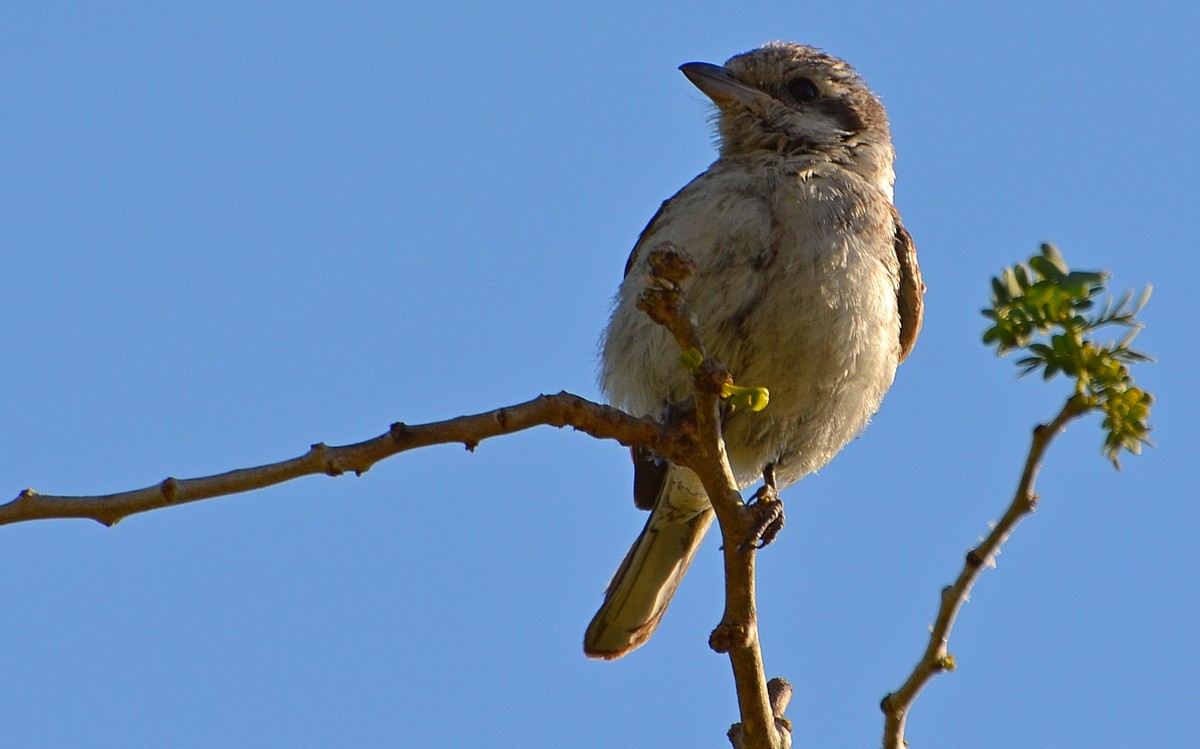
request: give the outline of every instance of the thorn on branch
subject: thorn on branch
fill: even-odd
[[[986,561],[983,555],[979,552],[978,548],[973,548],[967,553],[966,558],[967,563],[974,569],[981,569],[986,565]]]
[[[395,422],[389,426],[389,434],[394,441],[399,444],[404,444],[410,434],[410,428],[403,422]]]

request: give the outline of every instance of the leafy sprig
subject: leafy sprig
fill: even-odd
[[[1135,301],[1131,291],[1116,300],[1107,297],[1098,307],[1098,299],[1105,291],[1108,272],[1071,271],[1057,248],[1047,243],[1025,263],[1005,268],[1001,275],[992,279],[992,306],[981,313],[993,323],[983,334],[983,343],[996,347],[999,356],[1019,349],[1027,354],[1016,362],[1023,377],[1039,370],[1047,381],[1060,373],[1075,380],[1075,399],[1081,411],[1100,410],[1104,415],[1102,427],[1105,431],[1104,454],[1118,469],[1121,450],[1139,455],[1143,444],[1150,444],[1148,421],[1153,395],[1134,385],[1129,366],[1153,359],[1130,346],[1143,324],[1136,317],[1149,299],[1151,289],[1148,285]],[[1098,329],[1115,325],[1126,329],[1125,336],[1114,342],[1097,342]]]

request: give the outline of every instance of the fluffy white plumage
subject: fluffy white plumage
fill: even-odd
[[[671,241],[693,259],[697,267],[684,286],[708,351],[726,363],[739,384],[767,387],[772,395],[769,407],[760,413],[734,413],[723,425],[728,454],[739,484],[750,485],[771,465],[780,489],[823,466],[869,422],[892,383],[897,365],[910,350],[920,324],[922,287],[912,244],[892,203],[893,152],[886,116],[880,103],[849,65],[810,47],[777,42],[730,59],[723,68],[697,62],[682,70],[719,108],[720,159],[664,204],[643,233],[632,253],[603,342],[601,384],[613,403],[635,414],[659,416],[668,404],[685,399],[691,390],[675,341],[636,307],[645,282],[647,250]],[[668,468],[646,527],[629,551],[585,637],[585,651],[593,657],[616,658],[644,643],[657,625],[712,520],[712,510],[696,477],[685,469]]]

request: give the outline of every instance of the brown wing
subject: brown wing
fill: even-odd
[[[646,242],[646,240],[652,232],[670,200],[662,202],[660,207],[639,235],[639,237],[628,259],[624,270],[623,277],[627,277],[635,262],[639,252]]]
[[[643,447],[632,447],[631,454],[634,464],[634,479],[633,486],[634,502],[636,507],[643,510],[652,510],[662,489],[670,465],[664,460],[656,459],[651,451]]]
[[[893,206],[892,210],[895,228],[894,250],[899,261],[900,279],[898,294],[898,307],[901,325],[900,338],[901,347],[899,360],[903,361],[913,349],[922,324],[923,314],[923,299],[926,288],[922,278],[918,264],[916,250],[911,236],[902,224],[898,211]]]

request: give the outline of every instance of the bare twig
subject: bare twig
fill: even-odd
[[[405,451],[436,444],[461,443],[472,451],[482,440],[540,425],[569,426],[600,439],[613,439],[625,445],[644,445],[665,456],[674,456],[682,450],[678,441],[651,419],[639,419],[613,408],[564,392],[554,395],[544,395],[527,402],[479,414],[422,425],[393,424],[386,433],[360,443],[337,447],[315,444],[303,455],[279,462],[199,478],[185,479],[169,478],[146,488],[101,496],[50,496],[28,489],[0,507],[0,525],[38,519],[65,518],[88,518],[110,526],[132,514],[190,502],[254,490],[316,473],[337,476],[350,471],[359,476],[380,460]]]
[[[908,713],[920,691],[936,674],[955,669],[954,657],[948,652],[948,641],[958,613],[983,569],[993,564],[996,555],[1023,517],[1036,509],[1038,498],[1034,492],[1034,484],[1045,452],[1053,438],[1064,429],[1069,422],[1092,409],[1083,396],[1075,396],[1069,399],[1055,419],[1034,429],[1027,459],[1013,499],[1005,514],[981,543],[967,553],[964,567],[953,584],[942,590],[940,607],[924,654],[900,689],[884,698],[880,706],[885,715],[884,749],[903,749],[906,745],[904,733]]]

